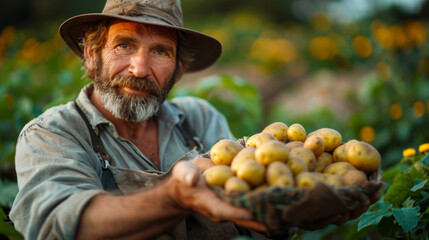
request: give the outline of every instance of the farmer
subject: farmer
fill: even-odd
[[[71,50],[81,58],[87,75],[93,82],[83,88],[74,102],[52,108],[27,124],[20,134],[16,150],[16,163],[19,191],[10,214],[16,228],[28,239],[107,239],[120,238],[143,239],[151,238],[198,239],[228,239],[240,235],[262,236],[267,227],[251,220],[251,213],[244,209],[234,207],[220,200],[205,184],[198,169],[188,161],[181,161],[172,167],[185,154],[196,147],[202,152],[207,152],[218,140],[226,138],[233,139],[225,118],[205,101],[190,97],[176,98],[170,102],[165,101],[167,94],[184,73],[200,70],[213,64],[221,53],[221,45],[216,39],[195,31],[183,28],[180,0],[108,0],[102,13],[80,15],[70,18],[61,25],[60,34]],[[119,180],[114,168],[164,173],[172,169],[170,174],[152,189],[128,194],[118,194],[118,189],[125,184]],[[360,212],[367,210],[367,204]]]

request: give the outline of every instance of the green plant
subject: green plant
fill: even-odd
[[[249,136],[259,131],[262,118],[262,107],[259,92],[253,85],[241,78],[236,76],[222,75],[213,75],[200,80],[196,86],[192,88],[187,88],[175,89],[170,93],[169,97],[188,95],[195,96],[206,100],[225,116],[229,124],[231,130],[235,137],[240,138],[243,136]]]

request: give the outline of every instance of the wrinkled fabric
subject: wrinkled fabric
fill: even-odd
[[[15,160],[19,190],[10,213],[10,218],[15,223],[15,228],[23,234],[26,239],[73,239],[82,210],[88,201],[97,194],[104,193],[100,179],[102,170],[101,165],[91,145],[90,135],[84,121],[78,114],[72,101],[67,104],[51,108],[25,126],[18,139]],[[176,127],[186,115],[205,148],[205,152],[218,140],[226,138],[233,139],[225,118],[204,100],[191,97],[176,98],[171,100],[178,108],[166,101],[162,106],[158,118],[160,170],[132,143],[119,136],[113,124],[103,117],[99,111],[91,104],[89,97],[93,90],[93,85],[89,84],[82,89],[77,99],[95,131],[100,137],[108,153],[111,157],[113,166],[135,170],[143,170],[167,172],[176,160],[190,150],[185,143],[183,137]]]
[[[381,180],[381,170],[379,170],[369,173],[369,181],[363,184],[350,186],[334,187],[321,182],[316,183],[314,187],[308,188],[272,186],[264,190],[254,191],[243,193],[237,193],[227,194],[221,187],[215,186],[212,187],[221,198],[235,206],[247,208],[253,215],[254,219],[264,223],[268,228],[268,233],[273,234],[283,234],[294,226],[302,226],[308,224],[314,224],[315,226],[326,219],[330,219],[334,216],[356,210],[368,201],[370,197],[384,187],[384,183]]]

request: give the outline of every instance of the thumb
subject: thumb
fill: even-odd
[[[187,161],[181,161],[176,164],[176,165],[173,170],[173,178],[174,178],[180,182],[184,183],[187,186],[191,187],[195,187],[198,183],[201,177],[201,173],[197,166],[192,163],[193,162]]]

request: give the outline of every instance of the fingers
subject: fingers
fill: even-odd
[[[196,199],[195,198],[194,209],[199,212],[215,221],[238,220],[251,220],[252,216],[251,212],[243,208],[234,207],[234,206],[226,202],[221,199],[210,190],[207,190],[207,192],[204,192],[204,195]]]
[[[265,232],[268,231],[268,227],[264,224],[257,222],[253,221],[239,220],[234,220],[233,222],[238,225],[246,228],[250,228],[257,231],[261,232]]]
[[[174,198],[181,205],[188,209],[202,214],[214,221],[221,222],[221,221],[242,220],[250,220],[252,216],[250,212],[243,208],[237,208],[219,198],[206,184],[198,168],[189,161],[181,161],[176,164],[173,170],[171,183],[174,184],[176,189]]]
[[[177,163],[173,170],[173,177],[184,184],[189,187],[193,187],[197,185],[199,181],[201,176],[200,172],[196,166],[189,161],[182,161],[178,163]]]

